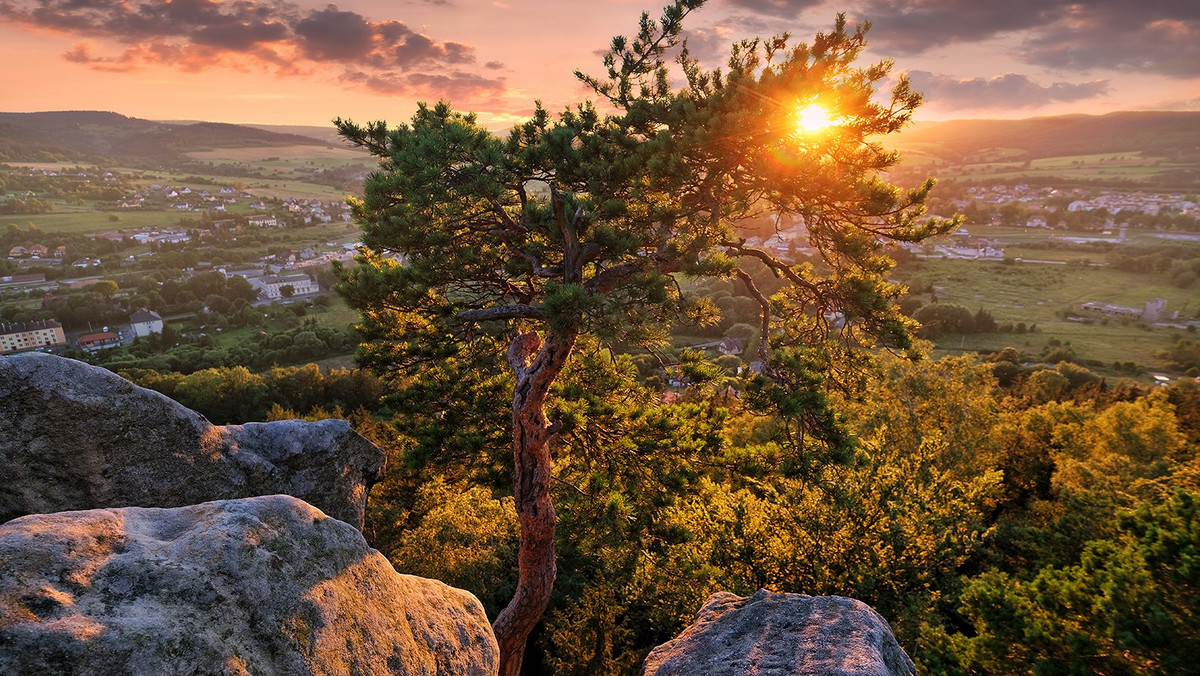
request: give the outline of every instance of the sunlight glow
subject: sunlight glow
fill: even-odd
[[[824,108],[817,104],[811,104],[797,112],[797,129],[802,132],[814,132],[821,131],[835,123]]]

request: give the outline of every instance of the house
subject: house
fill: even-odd
[[[86,334],[80,337],[77,341],[78,346],[83,350],[88,352],[119,346],[121,341],[117,334],[110,332],[101,332],[99,333]]]
[[[741,355],[745,349],[745,340],[738,338],[730,338],[726,337],[717,347],[718,351],[723,355]]]
[[[0,354],[5,354],[25,350],[65,345],[66,341],[64,332],[60,323],[52,319],[19,323],[0,323]]]
[[[278,222],[275,216],[271,215],[255,215],[247,218],[248,224],[260,227],[278,227]]]
[[[154,333],[162,334],[163,330],[163,321],[161,315],[154,311],[145,308],[141,308],[130,316],[130,324],[134,337],[147,337]]]
[[[287,286],[292,288],[291,296],[301,296],[319,293],[319,286],[305,274],[294,274],[285,276],[265,276],[253,281],[260,290],[260,295],[268,299],[275,300],[283,298],[284,294],[282,289]]]

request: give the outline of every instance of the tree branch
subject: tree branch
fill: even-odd
[[[759,304],[761,309],[760,332],[760,338],[757,353],[765,368],[768,361],[769,331],[770,325],[770,303],[757,287],[749,274],[739,268],[734,271],[747,288],[750,293]]]
[[[542,309],[532,305],[520,304],[504,306],[459,311],[456,316],[459,320],[476,322],[525,318],[539,319],[545,317]]]
[[[820,289],[816,284],[804,279],[786,264],[768,253],[759,249],[747,247],[738,242],[725,241],[720,244],[726,247],[736,256],[741,256],[757,258],[765,264],[778,275],[782,275],[794,284],[814,294],[820,294]]]

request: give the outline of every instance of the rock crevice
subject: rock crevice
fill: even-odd
[[[489,676],[498,670],[498,648],[480,602],[469,593],[435,581],[400,574],[351,527],[288,495],[212,502],[174,509],[124,508],[25,516],[0,525],[0,674],[263,674],[463,675]]]
[[[915,666],[897,643],[886,620],[864,603],[847,597],[778,593],[761,590],[751,596],[743,598],[727,592],[713,593],[698,613],[695,622],[677,637],[652,651],[644,664],[643,676],[916,676]]]
[[[216,427],[199,414],[158,393],[135,385],[104,369],[52,355],[32,353],[0,357],[0,475],[7,480],[7,490],[0,493],[0,522],[28,514],[122,506],[177,507],[215,500],[285,493],[303,499],[332,516],[362,529],[367,493],[383,467],[384,453],[341,420],[305,421],[295,420]]]

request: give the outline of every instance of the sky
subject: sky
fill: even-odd
[[[346,0],[336,3],[301,0],[0,0],[0,111],[104,110],[147,119],[328,126],[331,119],[405,121],[420,101],[450,100],[457,109],[477,112],[483,124],[501,130],[525,118],[539,98],[552,110],[587,97],[572,71],[602,73],[601,56],[614,34],[634,34],[641,11],[657,17],[665,0]],[[845,12],[851,23],[872,22],[866,61],[891,59],[927,97],[917,119],[1018,118],[1074,113],[1100,114],[1122,110],[1200,110],[1200,0],[711,0],[684,22],[690,48],[715,67],[737,40],[788,32],[801,41],[831,27],[837,12]]]

